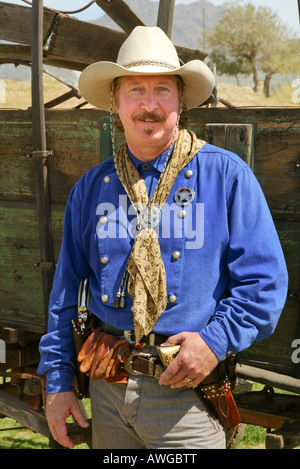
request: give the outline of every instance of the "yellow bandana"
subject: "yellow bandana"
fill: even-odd
[[[150,203],[145,182],[138,172],[128,154],[126,144],[122,145],[115,156],[115,167],[119,178],[132,204],[135,208],[138,216],[138,225],[141,229],[135,239],[117,297],[119,300],[124,294],[124,285],[128,282],[128,292],[133,301],[132,309],[133,313],[135,334],[135,341],[138,342],[144,335],[148,335],[154,327],[159,317],[167,305],[167,285],[165,269],[161,255],[160,247],[156,232],[150,224],[145,226],[145,208],[150,216],[156,216],[151,211],[151,206],[161,210],[180,171],[187,165],[206,142],[198,139],[194,133],[186,130],[181,130],[169,162],[162,172]]]

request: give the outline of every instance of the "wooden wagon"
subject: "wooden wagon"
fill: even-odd
[[[41,62],[82,70],[89,63],[99,60],[115,60],[120,45],[132,28],[141,22],[122,0],[96,1],[126,32],[119,32],[82,22],[48,9],[42,9],[42,1],[34,0],[32,9],[0,2],[1,39],[14,40],[17,30],[20,46],[0,45],[0,62],[27,63],[32,66],[33,107],[26,110],[0,110],[0,153],[1,157],[0,192],[0,273],[1,277],[0,332],[0,414],[14,418],[25,426],[51,439],[43,410],[44,378],[36,374],[39,360],[38,345],[41,335],[47,331],[47,305],[61,241],[65,203],[70,190],[83,173],[110,155],[109,121],[105,113],[96,109],[75,108],[67,110],[50,109],[53,105],[79,92],[75,89],[44,107],[42,95]],[[262,392],[251,391],[248,385],[238,387],[236,398],[243,424],[228,433],[228,448],[235,447],[242,433],[243,425],[249,423],[267,428],[266,448],[288,448],[300,445],[300,317],[299,313],[300,285],[300,193],[299,189],[300,167],[300,119],[299,108],[220,108],[207,105],[189,112],[189,127],[201,138],[237,153],[250,164],[264,191],[281,240],[289,271],[289,289],[286,304],[277,328],[271,338],[254,344],[241,354],[238,372],[242,384],[254,381],[266,385]],[[174,1],[160,0],[158,23],[168,34],[172,25]],[[70,425],[70,434],[76,444],[90,440],[90,429],[86,430]],[[206,54],[177,46],[177,50],[183,62],[195,57],[203,59]],[[81,40],[74,45],[74,28],[81,33]],[[29,50],[33,36],[36,46]],[[294,394],[282,394],[284,390]]]

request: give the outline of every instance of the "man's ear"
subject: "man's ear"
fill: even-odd
[[[185,107],[183,100],[183,95],[182,98],[179,104],[179,113],[180,115],[183,111]]]

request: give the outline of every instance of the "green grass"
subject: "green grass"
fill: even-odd
[[[8,418],[3,418],[0,423],[0,450],[3,449],[50,449],[49,444],[49,439],[28,429],[18,429],[17,427],[20,427],[20,424],[12,419]],[[75,449],[88,449],[88,445],[86,444],[76,445]],[[15,426],[17,430],[11,429],[5,431],[6,428],[10,428]]]
[[[20,424],[14,420],[9,418],[3,418],[0,422],[0,449],[49,449],[49,444],[48,439],[39,434],[36,434],[30,430],[26,429],[18,429],[20,426]],[[15,426],[15,430],[10,428],[14,428]]]
[[[237,445],[236,449],[264,449],[265,445],[266,429],[262,427],[260,427],[253,425],[246,425],[243,435],[238,445]],[[262,390],[264,386],[257,383],[253,383],[252,391],[258,391]]]
[[[246,425],[246,427],[241,440],[236,449],[265,449],[265,447],[266,429],[264,428],[252,425]]]
[[[3,449],[50,449],[49,440],[41,434],[35,433],[29,429],[24,428],[20,428],[22,425],[13,419],[5,417],[6,418],[0,419],[0,450]],[[86,412],[89,418],[91,416],[90,401],[88,398],[83,400]],[[89,448],[87,444],[80,444],[75,447],[75,449],[87,449]],[[67,420],[72,423],[73,419],[71,418]]]

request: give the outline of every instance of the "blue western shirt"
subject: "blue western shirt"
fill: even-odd
[[[163,208],[160,221],[155,228],[159,237],[162,258],[165,266],[169,301],[166,309],[155,324],[154,332],[169,336],[184,331],[197,331],[220,359],[248,348],[255,341],[271,336],[276,326],[285,302],[287,290],[287,272],[283,254],[270,212],[261,189],[251,169],[237,155],[206,143],[188,165],[179,173]],[[40,374],[47,373],[47,393],[70,391],[74,371],[72,329],[71,320],[77,315],[78,284],[83,277],[89,277],[92,296],[88,309],[105,322],[119,329],[133,329],[132,302],[127,293],[125,309],[115,309],[113,305],[134,240],[136,224],[136,214],[117,176],[112,158],[85,173],[71,191],[66,207],[62,244],[50,298],[48,333],[42,337],[40,344],[41,359],[38,370]],[[152,195],[166,158],[167,151],[150,163],[141,162],[129,154],[145,182],[148,193]],[[184,188],[195,198],[186,206],[176,199],[176,191]]]

